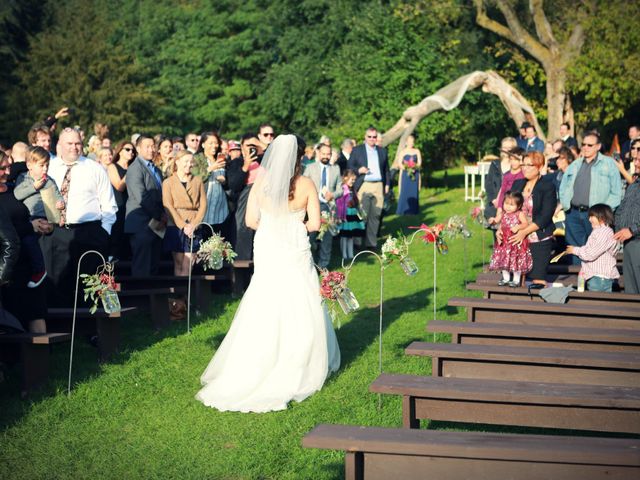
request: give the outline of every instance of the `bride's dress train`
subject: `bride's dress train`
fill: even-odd
[[[340,363],[340,353],[336,337],[326,306],[321,303],[318,277],[313,265],[307,233],[303,222],[305,210],[274,216],[262,210],[259,228],[256,233],[254,245],[254,273],[250,284],[239,306],[227,335],[201,377],[202,388],[195,397],[205,404],[222,411],[263,412],[286,409],[289,400],[301,401],[320,389],[329,373],[338,370]]]

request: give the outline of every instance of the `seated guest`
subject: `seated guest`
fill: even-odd
[[[26,330],[33,333],[46,333],[45,315],[47,308],[44,287],[40,286],[33,289],[28,289],[27,284],[31,275],[30,263],[26,252],[20,248],[19,238],[29,234],[35,230],[41,233],[48,231],[50,226],[47,222],[39,219],[29,222],[29,210],[24,204],[16,199],[11,186],[7,185],[10,167],[8,156],[4,152],[0,152],[0,235],[3,252],[0,258],[0,280],[2,307],[18,319]]]
[[[615,212],[615,223],[616,233],[613,237],[618,241],[624,242],[623,257],[624,289],[625,293],[640,294],[640,207],[640,177],[636,176],[634,182],[627,187],[624,197],[618,208]],[[640,154],[634,158],[635,171],[640,173]]]
[[[154,164],[155,147],[153,138],[142,135],[137,138],[136,148],[138,155],[128,168],[126,178],[127,197],[125,224],[124,232],[130,234],[130,239],[132,254],[132,276],[146,276],[157,274],[162,248],[161,236],[166,223],[166,217],[162,201],[162,175],[159,168]]]
[[[179,276],[188,276],[192,263],[191,244],[193,241],[193,251],[197,251],[198,244],[193,237],[195,229],[203,220],[207,206],[207,200],[202,180],[198,177],[194,177],[191,173],[193,162],[193,155],[186,150],[176,153],[173,174],[163,182],[162,191],[163,204],[167,212],[168,224],[164,240],[164,248],[172,253],[174,261],[174,275]]]
[[[524,158],[523,169],[524,179],[516,180],[513,184],[511,191],[522,193],[524,198],[523,211],[527,218],[529,225],[511,236],[509,243],[516,245],[521,243],[524,239],[528,238],[533,264],[529,276],[532,281],[530,288],[542,288],[546,286],[546,272],[551,253],[553,233],[555,227],[552,218],[557,203],[554,186],[552,182],[542,180],[541,170],[544,166],[544,156],[539,152],[528,152]],[[501,241],[501,233],[499,229],[496,234],[498,241]]]

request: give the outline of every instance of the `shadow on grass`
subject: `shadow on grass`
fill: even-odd
[[[68,382],[68,375],[70,343],[51,345],[50,362],[50,373],[48,382],[39,389],[33,392],[25,399],[21,399],[20,394],[21,365],[17,363],[5,366],[2,372],[5,378],[0,384],[0,403],[3,407],[0,411],[0,433],[18,422],[34,405],[54,395],[66,393]],[[107,364],[124,364],[135,354],[167,338],[174,338],[187,333],[186,320],[172,322],[168,327],[160,331],[154,331],[149,312],[141,311],[121,319],[121,336],[120,351],[111,358]],[[86,323],[80,325],[78,320],[74,345],[74,355],[72,375],[72,396],[74,386],[101,375],[103,364],[99,363],[97,357],[97,349],[87,341],[94,329]],[[224,312],[228,304],[237,301],[229,295],[214,294],[211,307],[200,315],[191,314],[191,328],[211,318],[217,317]],[[221,335],[209,339],[218,346],[225,335]]]

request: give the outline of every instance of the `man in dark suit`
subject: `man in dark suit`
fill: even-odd
[[[336,163],[340,169],[341,176],[347,168],[347,163],[350,157],[352,151],[355,145],[355,140],[348,138],[343,140],[341,144],[341,151],[336,162]]]
[[[162,201],[162,177],[160,171],[153,163],[155,152],[154,140],[150,137],[140,136],[136,143],[138,155],[128,168],[126,179],[126,184],[128,195],[124,231],[129,234],[132,251],[132,276],[147,276],[157,273],[161,254],[161,247],[162,241],[159,234],[166,224],[166,218]]]
[[[361,205],[367,214],[367,222],[365,238],[365,248],[376,248],[377,238],[384,200],[384,196],[389,190],[389,170],[387,153],[385,149],[376,145],[379,133],[375,127],[369,127],[365,134],[365,142],[354,148],[347,163],[347,167],[355,172],[358,176],[354,185],[354,189],[357,193]]]
[[[530,124],[526,124],[526,143],[525,152],[537,151],[541,153],[545,152],[544,151],[545,145],[541,139],[537,137],[536,131],[534,126]]]
[[[559,132],[560,136],[560,139],[564,142],[564,146],[569,147],[567,148],[578,147],[577,142],[575,138],[571,136],[570,127],[569,123],[561,123]]]

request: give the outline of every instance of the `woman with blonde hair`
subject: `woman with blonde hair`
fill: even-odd
[[[202,181],[199,177],[192,175],[191,171],[193,164],[193,156],[188,150],[178,152],[175,156],[174,170],[171,176],[164,180],[162,187],[163,204],[167,213],[168,225],[164,240],[164,249],[171,252],[174,260],[174,275],[179,276],[188,276],[192,263],[191,244],[195,230],[202,221],[204,217],[207,205],[206,195]],[[193,250],[197,250],[198,242],[193,238]]]

